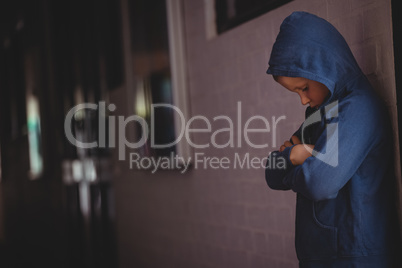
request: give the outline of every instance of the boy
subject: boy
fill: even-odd
[[[266,181],[272,189],[283,190],[292,190],[297,193],[296,218],[296,250],[300,267],[371,267],[380,268],[397,267],[394,257],[400,248],[399,234],[397,225],[392,172],[392,134],[386,110],[373,92],[372,88],[356,62],[346,42],[337,30],[328,22],[314,15],[304,12],[294,12],[284,20],[272,50],[267,73],[273,75],[275,80],[288,90],[298,94],[303,105],[309,105],[306,111],[306,120],[295,134],[276,151],[268,157],[283,157],[287,164],[285,169],[266,168]]]

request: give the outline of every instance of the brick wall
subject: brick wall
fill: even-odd
[[[174,171],[162,171],[157,173],[125,171],[115,180],[120,267],[207,267],[256,268],[260,267],[279,268],[298,267],[294,245],[295,194],[291,192],[272,191],[266,185],[263,168],[236,168],[205,169],[199,166],[184,174]],[[193,151],[208,156],[233,158],[236,154],[243,156],[248,153],[250,157],[262,158],[290,136],[303,120],[304,109],[297,96],[288,93],[275,83],[271,77],[265,74],[270,51],[283,19],[293,11],[302,10],[317,14],[333,23],[345,37],[363,70],[387,104],[396,123],[396,108],[390,4],[389,0],[297,0],[215,37],[207,38],[205,5],[202,0],[185,0],[184,5],[185,26],[188,66],[188,86],[191,110],[191,116],[202,115],[211,120],[217,115],[225,115],[236,120],[238,113],[238,102],[241,103],[243,123],[252,115],[261,115],[268,119],[272,129],[272,117],[286,116],[286,120],[278,121],[277,144],[273,146],[273,133],[250,134],[250,140],[257,145],[268,142],[269,148],[254,149],[242,138],[242,146],[237,146],[237,134],[234,138],[236,146],[223,149],[209,148]],[[211,134],[197,134],[192,136],[192,141],[198,144],[209,143]],[[223,144],[229,139],[228,134],[216,135],[218,143]],[[228,125],[217,121],[212,124],[212,132]],[[261,121],[255,120],[253,127],[263,127]],[[205,127],[199,120],[194,126]]]

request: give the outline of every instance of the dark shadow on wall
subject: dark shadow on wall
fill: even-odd
[[[400,158],[401,162],[399,163],[402,167],[402,132],[401,128],[402,124],[402,65],[402,17],[397,6],[401,4],[395,0],[391,0],[392,10],[392,22],[393,30],[394,52],[395,75],[396,85],[397,109],[398,118],[399,148]],[[398,197],[399,197],[398,201],[399,218],[401,234],[401,240],[402,238],[402,183],[400,180],[397,184]]]

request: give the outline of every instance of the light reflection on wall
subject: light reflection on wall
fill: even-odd
[[[151,101],[149,97],[149,86],[147,82],[143,79],[138,79],[136,87],[136,95],[134,109],[137,115],[141,116],[143,118],[148,119],[150,115],[150,107]]]
[[[39,104],[38,99],[33,95],[31,94],[27,96],[27,124],[29,147],[30,169],[29,175],[31,179],[36,179],[40,177],[43,171],[43,161],[41,149],[41,132],[40,125]]]

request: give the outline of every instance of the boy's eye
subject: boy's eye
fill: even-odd
[[[306,87],[301,90],[304,92],[308,90],[308,87]]]

